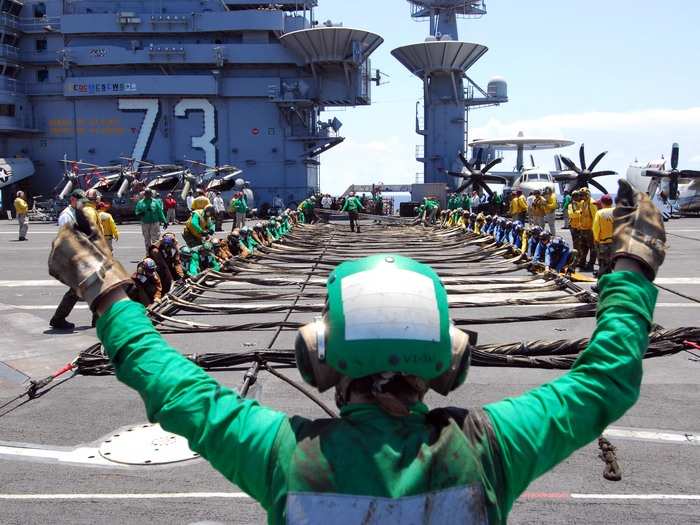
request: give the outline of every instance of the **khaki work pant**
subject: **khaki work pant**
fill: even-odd
[[[152,244],[156,243],[160,238],[161,231],[160,228],[160,224],[156,223],[142,223],[142,232],[147,253]]]

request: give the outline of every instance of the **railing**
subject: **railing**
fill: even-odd
[[[43,17],[41,18],[23,18],[19,19],[19,24],[22,31],[27,33],[51,31],[52,32],[60,32],[61,22],[61,17]]]
[[[0,58],[7,58],[13,60],[17,60],[19,55],[19,50],[17,47],[6,44],[0,44]]]
[[[451,7],[455,12],[458,17],[472,19],[481,18],[486,12],[485,0],[453,0]],[[419,21],[427,18],[436,13],[433,11],[440,7],[444,10],[446,2],[433,2],[433,0],[406,0],[410,3],[411,9],[411,16],[414,20]]]
[[[371,103],[371,84],[372,80],[371,67],[371,62],[368,58],[360,67],[360,82],[359,97],[364,99],[368,104]]]
[[[425,151],[423,143],[418,145],[416,145],[415,154],[415,158],[418,159],[424,159]]]
[[[7,92],[15,94],[19,92],[19,93],[23,92],[21,91],[22,85],[15,79],[7,77],[0,76],[0,92]]]
[[[17,17],[10,15],[6,13],[0,13],[0,25],[14,29],[17,29],[19,25],[19,21]]]
[[[418,184],[422,184],[424,181],[424,173],[422,172],[417,172],[415,178],[415,183]]]

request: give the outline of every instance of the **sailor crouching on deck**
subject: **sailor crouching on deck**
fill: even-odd
[[[115,366],[118,379],[141,393],[149,419],[188,439],[190,447],[267,509],[269,523],[359,523],[371,515],[370,523],[397,524],[409,520],[430,523],[505,523],[513,503],[533,480],[600,435],[605,427],[622,416],[637,401],[642,377],[642,360],[648,341],[657,293],[651,282],[665,257],[665,232],[659,213],[646,197],[621,180],[613,250],[615,272],[602,278],[596,331],[569,373],[524,395],[470,410],[452,408],[429,411],[422,399],[429,389],[445,395],[459,387],[467,376],[470,358],[470,336],[451,325],[445,288],[433,269],[401,256],[382,255],[340,264],[328,279],[327,310],[323,319],[301,328],[296,343],[297,363],[303,378],[322,392],[334,387],[341,418],[316,420],[290,416],[238,396],[170,347],[151,324],[142,306],[127,300],[122,287],[131,280],[119,263],[113,261],[104,242],[81,213],[77,227],[63,227],[54,242],[49,264],[50,273],[75,289],[99,314],[98,334]],[[86,264],[71,263],[81,257]]]

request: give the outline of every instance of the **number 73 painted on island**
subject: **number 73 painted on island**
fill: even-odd
[[[193,149],[201,149],[205,155],[205,164],[212,166],[217,166],[217,152],[214,142],[216,138],[216,108],[206,99],[182,99],[174,108],[174,115],[179,118],[186,118],[189,111],[203,111],[204,133],[200,136],[190,138]],[[160,115],[160,99],[144,98],[120,98],[118,102],[120,111],[146,111],[131,157],[138,163],[147,155]]]

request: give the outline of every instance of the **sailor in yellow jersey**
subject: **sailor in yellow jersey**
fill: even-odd
[[[206,208],[211,205],[209,198],[207,198],[203,189],[198,189],[196,193],[198,195],[194,199],[192,203],[192,207],[191,209],[193,212],[197,210],[202,210]]]
[[[28,230],[28,205],[24,191],[17,191],[16,198],[14,201],[14,207],[16,212],[16,216],[19,224],[19,241],[28,241],[26,237]]]
[[[99,215],[99,222],[106,241],[111,251],[114,251],[113,242],[115,240],[119,241],[119,231],[114,220],[112,215],[108,211],[109,207],[105,202],[100,202],[97,207]]]
[[[612,272],[612,255],[613,229],[613,210],[614,212],[612,197],[609,195],[604,195],[600,201],[603,208],[597,211],[593,221],[592,230],[594,240],[598,256],[598,261],[599,267],[598,274],[598,278]]]

